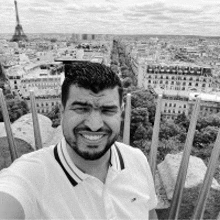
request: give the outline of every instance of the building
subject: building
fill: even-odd
[[[20,93],[23,98],[25,98],[29,97],[30,93],[30,90],[33,90],[35,94],[35,96],[49,96],[53,95],[56,96],[60,94],[61,90],[61,86],[62,80],[60,75],[40,75],[36,76],[32,75],[26,75],[28,76],[24,76],[21,80]]]
[[[163,90],[162,101],[162,105],[161,109],[162,117],[166,119],[174,119],[180,114],[185,113],[185,115],[188,115],[189,113],[189,102],[188,104],[189,98],[189,92],[179,91],[169,90],[165,90],[164,92]]]
[[[204,117],[209,115],[219,113],[220,111],[220,95],[216,94],[212,94],[198,93],[190,93],[189,98],[189,104],[188,102],[189,108],[189,114],[191,114],[193,110],[196,100],[197,97],[199,96],[201,100],[200,103],[200,115]]]
[[[208,92],[212,90],[212,71],[211,67],[192,66],[188,65],[173,65],[153,64],[149,65],[143,64],[139,64],[138,81],[138,87],[148,88],[149,86],[153,88],[160,88],[166,90],[177,90],[182,91],[180,90],[203,92]]]
[[[59,106],[60,108],[61,103],[61,99],[60,95],[56,96],[49,96],[45,97],[43,96],[41,97],[39,96],[35,98],[36,108],[37,112],[39,113],[46,114],[44,113],[49,113],[55,106]],[[27,101],[27,104],[30,110],[31,107],[31,102],[29,97],[28,96],[25,100]]]
[[[175,119],[178,115],[183,113],[187,116],[191,115],[196,102],[196,98],[198,97],[201,99],[200,104],[200,116],[204,117],[213,114],[220,112],[220,95],[218,94],[199,93],[197,92],[168,90],[155,90],[157,94],[161,93],[162,91],[162,102],[161,113],[163,118],[168,119]]]

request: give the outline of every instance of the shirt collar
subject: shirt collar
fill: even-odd
[[[68,153],[67,149],[67,145],[65,139],[63,138],[59,144],[55,147],[55,152],[54,150],[56,160],[60,165],[65,173],[67,177],[74,186],[75,186],[80,183],[89,176],[89,175],[83,172],[78,168],[76,166],[71,159]],[[114,144],[113,144],[110,150],[111,151],[110,166],[112,168],[118,171],[120,171],[124,169],[124,161],[121,153],[117,145],[117,143],[116,143]]]

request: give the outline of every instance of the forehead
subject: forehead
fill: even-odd
[[[79,87],[75,85],[72,85],[70,88],[68,97],[67,104],[70,104],[74,102],[75,101],[85,102],[96,105],[110,105],[114,104],[115,105],[119,105],[119,96],[118,87],[116,86],[115,88],[111,89],[106,89],[98,93],[95,93],[90,90]]]

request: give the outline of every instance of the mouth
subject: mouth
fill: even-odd
[[[76,132],[84,139],[84,141],[91,143],[98,143],[102,141],[108,134],[107,132],[96,132],[82,131],[78,131],[80,132]]]
[[[95,135],[81,134],[86,140],[91,141],[98,141],[102,139],[103,136],[104,138],[104,135]]]

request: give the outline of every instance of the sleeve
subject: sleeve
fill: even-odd
[[[35,170],[38,174],[39,172],[39,166],[33,166],[33,164],[24,162],[19,162],[15,161],[9,168],[3,169],[0,173],[0,191],[9,194],[19,201],[19,202],[24,210],[26,220],[27,219],[36,219],[38,207],[37,202],[41,197],[41,193],[40,189],[42,189],[42,185],[40,184],[39,186],[39,180],[41,177],[41,175],[35,176]]]
[[[31,214],[32,207],[34,207],[34,202],[31,189],[30,190],[30,186],[28,186],[26,182],[17,176],[9,172],[6,173],[8,174],[1,174],[0,177],[0,191],[8,194],[14,197],[21,205],[24,210],[25,216],[25,218],[28,218],[33,216],[33,213]]]
[[[140,154],[142,154],[138,157],[141,158],[143,162],[143,168],[147,179],[149,190],[150,201],[149,206],[149,210],[150,210],[154,209],[157,205],[158,201],[155,189],[154,179],[152,175],[151,169],[149,165],[148,161],[146,157],[141,151],[140,149]]]

